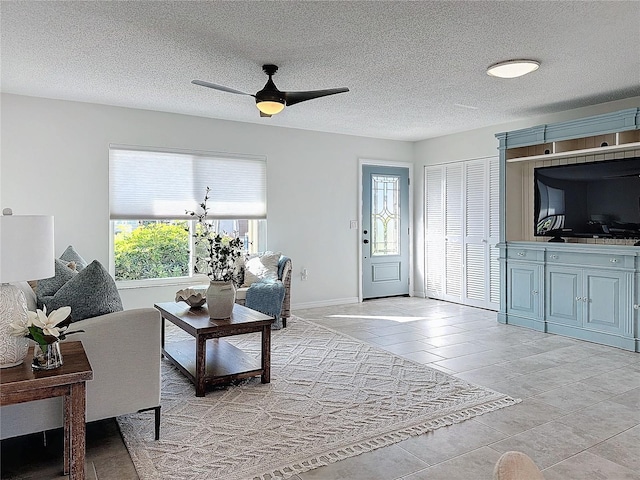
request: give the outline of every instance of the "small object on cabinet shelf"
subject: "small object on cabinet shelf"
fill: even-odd
[[[175,302],[183,301],[192,308],[197,308],[202,306],[206,302],[206,298],[204,293],[191,288],[190,288],[180,290],[176,293]]]

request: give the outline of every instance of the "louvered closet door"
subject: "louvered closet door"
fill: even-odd
[[[425,197],[426,225],[425,240],[426,250],[425,259],[426,293],[428,297],[497,310],[499,306],[500,280],[497,244],[499,240],[499,165],[498,157],[430,167],[425,168]]]
[[[463,212],[464,220],[464,304],[485,307],[488,289],[487,274],[488,257],[487,252],[487,240],[486,236],[487,228],[488,193],[486,189],[487,165],[486,160],[466,161],[464,167],[464,207]]]
[[[458,302],[462,301],[463,277],[463,242],[463,164],[445,165],[445,178],[444,182],[445,196],[444,222],[445,228],[445,253],[444,258],[445,284],[443,299]]]
[[[425,243],[426,252],[425,257],[425,285],[427,297],[441,299],[444,292],[443,286],[444,270],[444,191],[443,187],[444,175],[444,168],[440,166],[426,168],[425,175],[426,196]]]

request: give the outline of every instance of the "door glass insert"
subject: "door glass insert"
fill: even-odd
[[[397,255],[400,253],[400,203],[399,198],[400,192],[399,177],[382,175],[371,175],[371,193],[372,197],[371,208],[371,231],[372,237],[371,256]]]

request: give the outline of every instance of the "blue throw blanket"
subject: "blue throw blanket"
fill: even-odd
[[[285,266],[287,261],[290,260],[289,257],[282,255],[279,260],[278,267],[278,279],[282,280],[283,279],[284,269]]]
[[[260,312],[275,318],[276,322],[272,326],[273,330],[282,328],[282,320],[280,315],[285,294],[285,288],[282,281],[266,281],[262,281],[253,283],[246,292],[245,306],[249,308]]]

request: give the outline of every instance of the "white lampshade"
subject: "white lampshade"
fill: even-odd
[[[32,215],[1,215],[0,220],[0,283],[4,283],[43,279],[52,277],[55,273],[54,260],[55,256],[54,247],[54,220],[52,216]]]
[[[0,368],[8,368],[19,365],[23,362],[28,350],[28,341],[26,337],[13,337],[11,324],[25,324],[27,317],[27,306],[24,294],[18,287],[9,283],[31,280],[38,280],[51,277],[55,275],[54,256],[54,226],[53,217],[49,216],[20,215],[14,216],[10,209],[5,209],[0,217]]]

